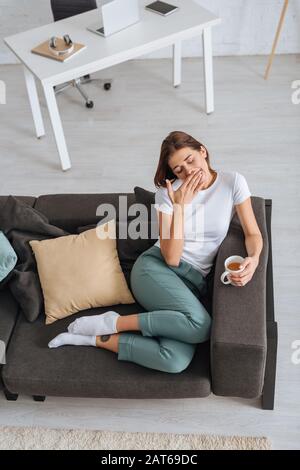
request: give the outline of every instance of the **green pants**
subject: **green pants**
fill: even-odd
[[[178,267],[169,266],[163,258],[159,247],[153,246],[138,257],[133,266],[130,278],[132,293],[137,301],[147,312],[138,314],[140,332],[120,332],[118,359],[133,362],[146,367],[170,373],[178,373],[184,370],[190,363],[194,355],[197,344],[208,340],[210,333],[211,319],[207,311],[198,298],[207,293],[207,282],[203,275],[190,264],[182,260]]]

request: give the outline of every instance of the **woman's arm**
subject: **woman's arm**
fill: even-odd
[[[253,259],[257,260],[257,265],[259,262],[259,257],[263,247],[263,243],[261,234],[252,234],[245,236],[245,243],[248,255],[248,256],[253,258]]]
[[[184,205],[174,204],[173,207],[173,214],[171,215],[159,211],[159,222],[160,244],[161,252],[167,264],[173,266],[178,266],[179,264],[183,249],[184,241]]]
[[[184,210],[185,204],[190,204],[192,200],[201,188],[201,172],[199,168],[195,168],[192,172],[185,180],[181,186],[175,191],[173,191],[172,184],[168,179],[166,179],[168,195],[172,204],[173,210],[172,215],[166,214],[159,211],[159,220],[160,242],[161,252],[167,264],[174,266],[179,266],[184,244]]]
[[[263,246],[263,240],[253,210],[250,196],[242,203],[235,206],[245,237],[245,244],[248,256],[241,265],[245,268],[241,274],[230,275],[231,280],[236,284],[234,285],[242,286],[248,283],[251,279],[259,263],[259,259]]]

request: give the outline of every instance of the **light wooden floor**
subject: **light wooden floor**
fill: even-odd
[[[273,247],[276,314],[279,325],[279,343],[276,406],[275,411],[262,411],[257,400],[226,399],[212,396],[206,399],[161,400],[135,400],[47,398],[41,405],[22,395],[16,403],[11,403],[0,397],[0,424],[31,425],[134,431],[261,435],[270,437],[275,448],[300,449],[300,365],[293,365],[291,359],[293,341],[300,338],[299,308],[300,304],[299,276],[300,272],[300,195],[298,183],[300,176],[300,105],[292,105],[292,80],[300,79],[299,56],[276,56],[269,81],[262,80],[267,57],[221,57],[214,60],[215,82],[215,113],[209,116],[204,113],[204,101],[201,59],[186,59],[183,63],[183,84],[174,90],[171,79],[172,65],[168,59],[132,61],[105,71],[101,76],[114,78],[112,89],[108,93],[93,85],[88,85],[95,107],[92,111],[85,108],[79,95],[72,89],[58,97],[64,128],[73,166],[70,171],[63,173],[60,169],[57,153],[43,97],[41,96],[47,134],[40,142],[34,138],[32,119],[21,68],[17,66],[0,66],[0,78],[7,83],[7,104],[0,106],[1,119],[0,136],[0,194],[36,195],[50,193],[132,191],[135,184],[153,190],[153,177],[158,159],[161,141],[172,130],[184,130],[204,142],[209,148],[214,166],[219,169],[240,171],[246,178],[252,194],[273,200]]]

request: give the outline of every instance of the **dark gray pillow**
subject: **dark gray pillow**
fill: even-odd
[[[136,201],[137,203],[141,203],[145,205],[147,207],[149,216],[151,213],[151,209],[153,209],[153,206],[155,202],[155,193],[150,191],[146,190],[143,188],[137,186],[133,188],[135,189],[134,190]]]
[[[159,236],[159,227],[158,220],[157,211],[154,206],[155,202],[155,193],[144,189],[140,187],[136,186],[134,189],[136,203],[146,205],[148,217],[149,229],[153,235],[157,239]]]
[[[69,234],[61,229],[48,223],[48,219],[44,215],[25,203],[12,196],[9,196],[0,213],[0,228],[5,234],[15,251],[18,257],[18,261],[9,278],[7,283],[12,293],[28,321],[33,322],[43,310],[44,302],[43,295],[40,284],[35,259],[31,248],[28,242],[31,240],[42,240],[67,235]]]

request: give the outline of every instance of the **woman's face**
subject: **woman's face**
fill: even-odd
[[[173,172],[179,179],[184,180],[197,168],[201,168],[203,174],[201,183],[203,183],[211,178],[206,158],[207,157],[207,153],[204,147],[201,145],[200,151],[196,150],[186,147],[176,151],[169,159],[169,166]]]

